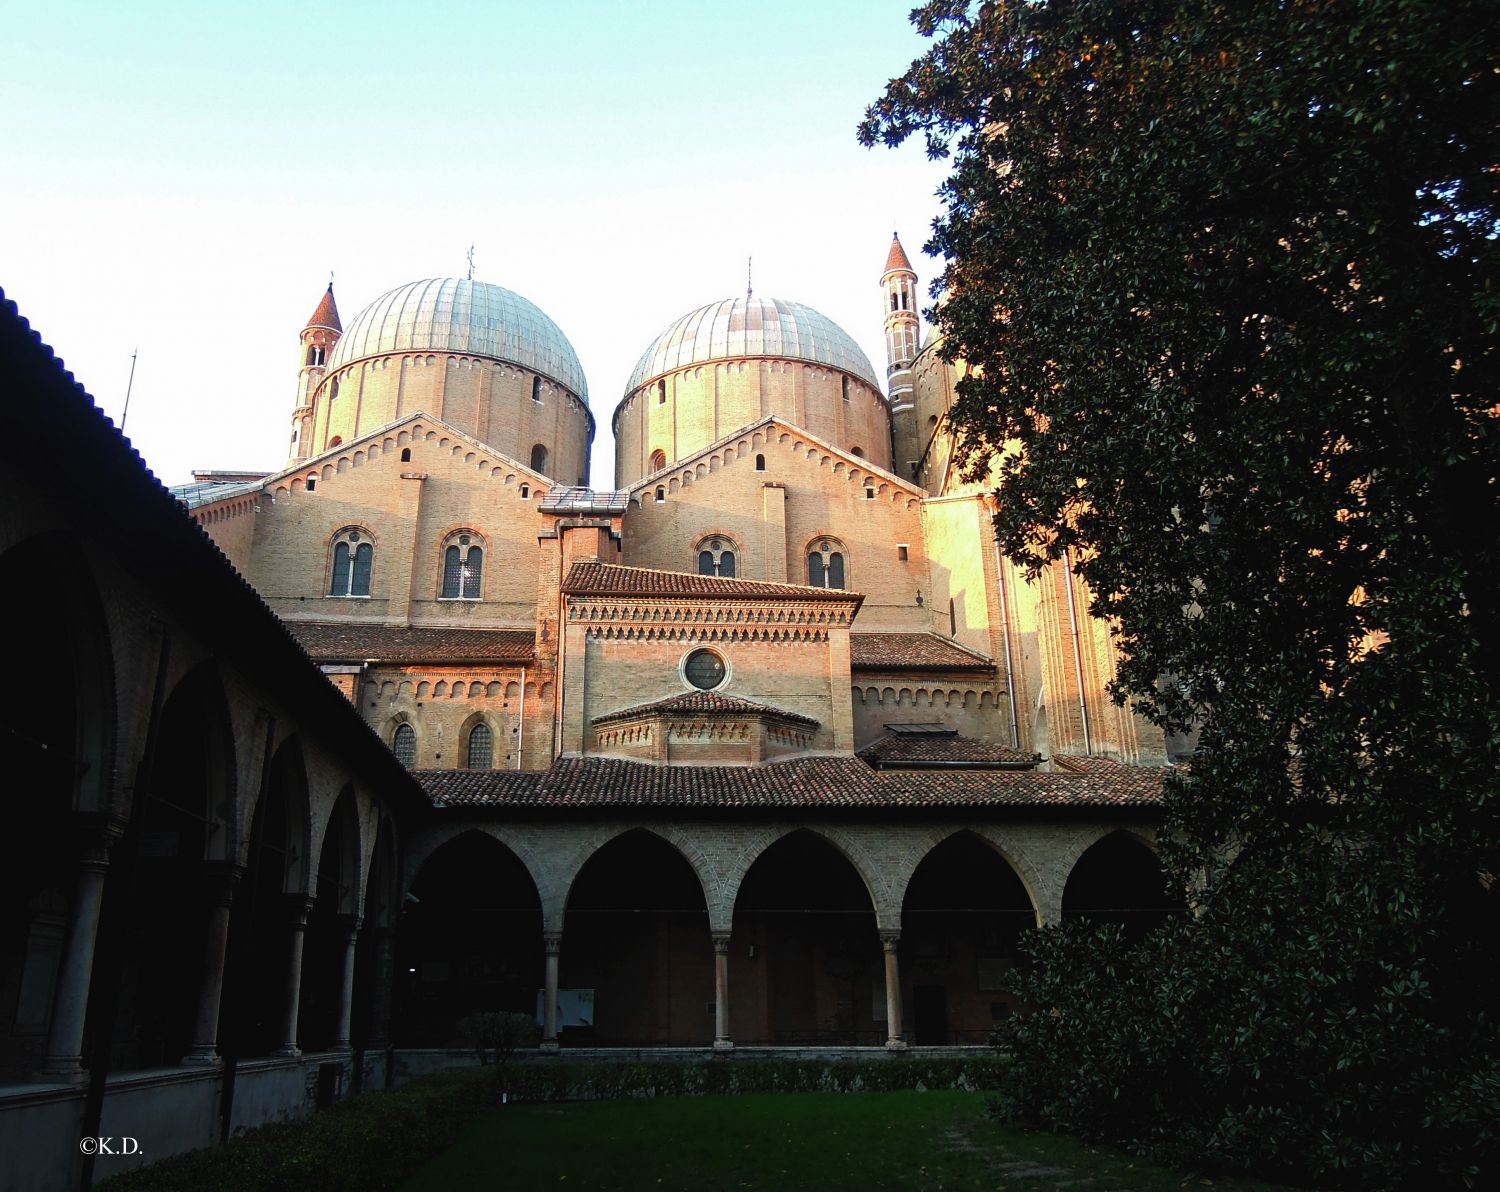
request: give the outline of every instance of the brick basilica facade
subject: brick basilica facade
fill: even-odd
[[[994,545],[989,493],[955,475],[945,421],[958,371],[921,340],[916,273],[894,238],[877,289],[889,357],[881,378],[846,332],[807,305],[747,295],[690,311],[649,344],[613,412],[614,487],[588,486],[594,422],[582,369],[562,330],[519,294],[467,278],[419,282],[392,289],[343,327],[330,286],[301,334],[288,464],[271,474],[206,471],[168,494],[7,303],[0,398],[32,443],[0,468],[0,601],[19,648],[3,720],[18,779],[7,814],[0,969],[0,1151],[21,1139],[170,1128],[158,1157],[443,1061],[466,1014],[501,1008],[537,1014],[542,1050],[688,1048],[726,1055],[790,1046],[848,1049],[978,1045],[1015,1004],[1006,981],[1021,930],[1076,913],[1141,925],[1172,909],[1153,851],[1162,769],[1183,746],[1108,698],[1114,646],[1066,559],[1031,582]],[[40,1160],[6,1186],[48,1188],[77,1181]]]

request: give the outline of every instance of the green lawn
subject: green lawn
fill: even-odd
[[[524,1190],[547,1188],[632,1190],[809,1189],[909,1190],[946,1189],[1026,1190],[1068,1188],[1078,1192],[1144,1189],[1176,1192],[1203,1187],[1270,1192],[1272,1185],[1182,1175],[1064,1137],[1000,1128],[986,1118],[983,1095],[957,1092],[758,1094],[511,1106],[486,1112],[457,1144],[400,1186],[406,1192],[462,1192],[467,1189]]]

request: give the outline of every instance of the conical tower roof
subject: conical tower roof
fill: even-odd
[[[910,272],[915,272],[899,240],[899,236],[893,233],[893,238],[886,262],[884,273],[900,270]]]
[[[322,327],[331,329],[342,334],[342,329],[333,292],[333,285],[331,280],[327,289],[316,309],[306,324],[306,328]]]

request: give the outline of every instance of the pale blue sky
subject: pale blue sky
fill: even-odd
[[[895,226],[926,281],[936,269],[917,254],[938,204],[932,193],[943,172],[917,148],[864,151],[853,136],[864,107],[925,45],[905,21],[910,0],[741,4],[327,4],[1,3],[0,284],[117,421],[133,347],[141,350],[127,432],[162,478],[177,483],[194,467],[281,467],[296,381],[296,337],[333,269],[344,323],[382,292],[415,278],[463,273],[468,244],[476,244],[477,276],[523,293],[557,321],[582,358],[598,425],[592,483],[612,483],[609,417],[638,355],[669,321],[700,304],[744,290],[745,256],[754,254],[756,293],[807,302],[848,329],[884,373],[878,276]]]

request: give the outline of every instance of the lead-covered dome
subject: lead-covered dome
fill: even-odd
[[[718,360],[751,357],[788,358],[821,364],[858,377],[879,393],[880,384],[867,357],[849,335],[833,321],[807,305],[780,299],[737,297],[709,304],[678,318],[647,347],[625,388],[628,394],[654,379],[686,366]]]
[[[581,399],[588,399],[584,372],[572,345],[554,322],[532,302],[501,286],[460,277],[414,281],[387,292],[361,311],[342,335],[328,363],[329,375],[358,360],[401,352],[439,352],[477,355],[516,364],[555,381]]]

